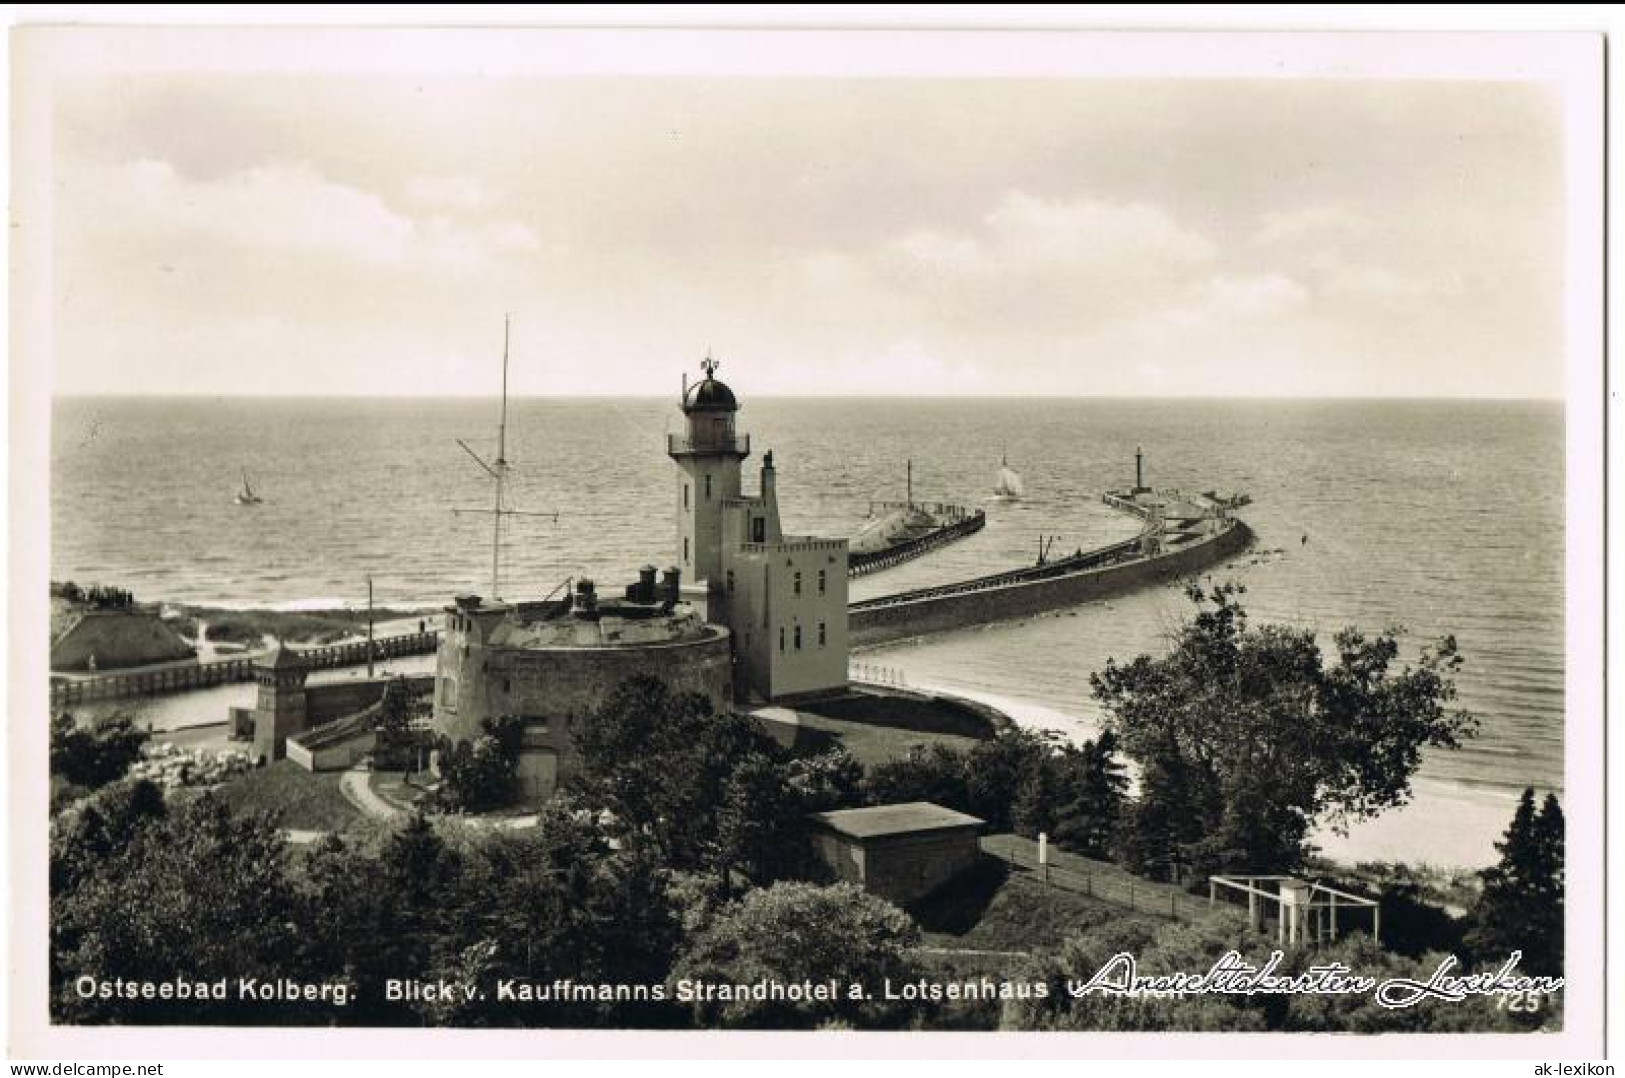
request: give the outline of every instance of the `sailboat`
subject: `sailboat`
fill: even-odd
[[[1022,497],[1024,490],[1021,478],[1015,471],[1010,468],[1005,454],[1001,454],[1001,466],[994,485],[993,496],[995,500],[1007,501],[1016,500]]]
[[[243,487],[236,495],[235,500],[236,504],[240,506],[259,505],[264,500],[254,492],[251,485],[245,468],[242,472]]]

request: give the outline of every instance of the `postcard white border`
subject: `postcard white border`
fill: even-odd
[[[400,29],[85,29],[28,28],[13,36],[13,190],[9,660],[10,746],[10,982],[10,1052],[15,1056],[70,1058],[474,1058],[704,1055],[718,1057],[1239,1057],[1588,1058],[1601,1053],[1603,840],[1603,161],[1602,36],[1595,34],[1169,33],[1008,30]],[[365,1030],[123,1029],[49,1027],[45,1018],[45,865],[44,724],[19,719],[46,713],[43,582],[48,578],[50,337],[50,100],[59,74],[110,69],[212,71],[648,75],[758,75],[936,77],[1459,79],[1539,80],[1553,85],[1564,101],[1568,190],[1566,796],[1569,825],[1569,936],[1565,1031],[1552,1035],[1395,1035],[1336,1038],[1304,1034],[682,1034],[570,1031]]]

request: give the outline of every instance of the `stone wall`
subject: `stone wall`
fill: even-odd
[[[634,675],[657,677],[675,693],[696,692],[706,697],[718,714],[731,708],[732,659],[729,634],[719,628],[699,640],[623,647],[486,648],[473,632],[450,632],[441,654],[435,702],[435,730],[454,741],[473,741],[482,735],[486,718],[517,714],[527,720],[525,745],[520,764],[521,778],[530,796],[544,797],[577,770],[578,762],[570,727],[584,715],[598,708],[612,691]]]
[[[372,731],[358,731],[353,737],[337,739],[314,746],[302,744],[296,739],[289,739],[286,745],[286,757],[307,770],[317,772],[350,769],[375,748],[376,736]]]
[[[244,726],[255,742],[255,752],[270,761],[285,755],[308,769],[325,770],[349,766],[372,747],[371,733],[360,739],[349,739],[342,748],[330,744],[319,749],[296,745],[295,737],[326,726],[371,707],[380,701],[392,677],[386,677],[304,686],[298,692],[304,697],[297,721],[285,717],[279,730],[273,710],[263,706],[252,709],[230,708],[227,718],[234,733]],[[428,675],[415,675],[405,678],[414,695],[425,695],[432,691],[435,679]]]
[[[308,725],[314,727],[362,710],[381,700],[386,687],[393,677],[377,677],[370,679],[360,679],[306,686],[306,710]],[[429,675],[416,675],[406,678],[414,694],[422,695],[433,691],[434,679]]]
[[[1244,548],[1251,539],[1251,531],[1240,521],[1219,535],[1152,558],[1071,574],[961,593],[952,593],[887,605],[863,606],[850,610],[849,627],[852,646],[872,645],[899,639],[1021,617],[1108,597],[1128,590],[1175,579],[1208,567]]]
[[[977,864],[981,856],[976,825],[944,830],[873,838],[860,841],[825,829],[814,833],[814,848],[840,880],[857,884],[874,894],[902,906],[926,895],[955,876]]]

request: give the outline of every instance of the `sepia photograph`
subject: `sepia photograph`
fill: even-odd
[[[359,1054],[432,1056],[448,1030],[531,1053],[562,1031],[696,1033],[685,1054],[755,1031],[812,1033],[798,1053],[935,1050],[950,1031],[968,1056],[1020,1033],[1038,1054],[1325,1053],[1470,1058],[1582,1058],[1602,1055],[1602,35],[1588,34],[1089,33],[1064,31],[16,26],[12,28],[10,1054],[14,1057],[137,1056],[143,1030],[167,1030],[160,1055],[300,1055],[287,1030],[327,1030]]]

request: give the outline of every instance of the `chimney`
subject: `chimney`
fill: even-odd
[[[664,572],[662,582],[662,601],[668,604],[676,604],[679,600],[681,573],[677,567],[668,567]]]
[[[576,614],[583,616],[593,616],[596,612],[596,600],[594,582],[587,578],[581,578],[577,581],[576,590]]]
[[[776,501],[776,474],[773,461],[773,454],[770,450],[765,452],[760,474],[760,494],[763,500],[771,504]]]
[[[656,583],[657,569],[652,565],[645,565],[640,569],[638,586],[637,603],[648,604],[656,601]]]

